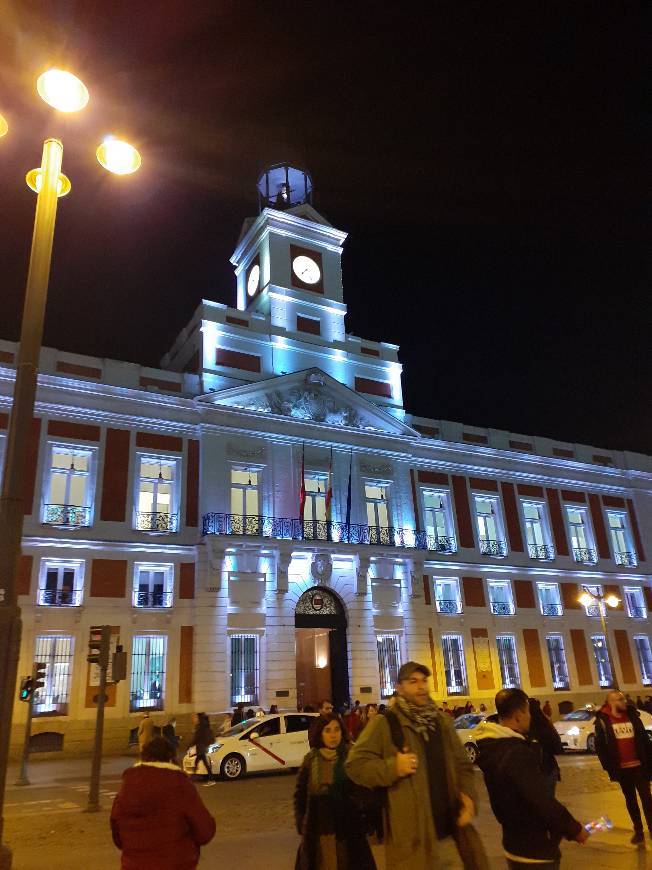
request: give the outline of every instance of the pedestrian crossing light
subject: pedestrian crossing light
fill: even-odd
[[[110,646],[111,630],[111,626],[106,625],[102,626],[93,626],[90,631],[89,648],[87,659],[88,663],[98,665],[102,668],[108,668]]]
[[[31,685],[32,692],[36,692],[45,687],[46,663],[40,662],[35,662],[33,666]]]
[[[112,680],[115,684],[126,678],[127,654],[123,649],[122,645],[117,645],[116,650],[113,655],[112,660]]]
[[[28,702],[30,700],[32,693],[32,677],[23,677],[20,684],[19,697],[20,701],[24,702]]]

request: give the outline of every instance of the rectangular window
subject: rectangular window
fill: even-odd
[[[594,564],[597,560],[597,556],[593,541],[592,533],[586,509],[573,506],[566,506],[566,512],[574,561],[580,563]]]
[[[163,710],[166,666],[166,644],[167,638],[163,635],[137,635],[133,637],[132,646],[130,700],[130,711],[151,710]]]
[[[260,485],[261,471],[234,466],[231,470],[231,526],[229,530],[229,534],[238,534],[259,535],[261,531],[262,518],[260,514]]]
[[[498,557],[503,557],[507,555],[507,547],[501,519],[498,498],[475,495],[474,502],[480,552],[483,554]]]
[[[435,579],[434,584],[436,608],[439,613],[454,614],[458,614],[462,612],[461,600],[458,580],[453,578],[442,578],[440,579]]]
[[[570,684],[566,655],[563,637],[560,635],[547,635],[546,642],[549,660],[552,676],[552,682],[554,690],[569,690]]]
[[[600,604],[598,599],[603,593],[602,585],[595,585],[583,584],[582,590],[587,592],[594,597],[593,601],[585,606],[586,615],[592,617],[600,617]]]
[[[451,512],[450,497],[447,492],[437,491],[423,491],[423,505],[425,530],[428,537],[428,550],[437,552],[452,553],[457,549]]]
[[[643,685],[652,685],[652,652],[649,637],[643,635],[641,636],[635,636],[634,640],[639,661]]]
[[[393,544],[393,539],[389,532],[388,485],[379,483],[366,483],[365,488],[365,497],[369,539],[369,544]]]
[[[321,321],[315,318],[298,315],[297,318],[297,331],[315,335],[321,335]]]
[[[595,635],[591,637],[594,655],[598,672],[599,685],[605,688],[613,686],[613,676],[612,667],[604,635]]]
[[[540,607],[542,615],[547,616],[563,616],[563,605],[561,600],[559,583],[538,582],[537,587]]]
[[[642,587],[624,587],[624,595],[627,607],[628,615],[633,618],[643,619],[647,617],[647,612]]]
[[[328,474],[306,474],[304,481],[306,496],[303,515],[303,538],[310,540],[328,540],[328,528],[326,522],[326,495],[328,488]]]
[[[550,530],[545,505],[538,502],[524,502],[522,504],[527,546],[530,558],[538,560],[552,560],[555,556],[555,552],[551,543]]]
[[[514,614],[514,604],[510,582],[499,580],[488,580],[488,587],[489,599],[491,612],[495,615],[510,615]]]
[[[133,606],[138,607],[150,608],[171,607],[173,602],[173,590],[174,566],[170,564],[135,563],[134,568],[133,597]]]
[[[238,634],[230,636],[231,676],[231,704],[235,706],[239,703],[252,704],[258,704],[259,694],[259,639],[257,635]]]
[[[51,445],[49,455],[49,464],[46,483],[44,490],[43,522],[47,524],[66,527],[85,527],[91,525],[91,475],[92,451],[64,445]]]
[[[67,715],[72,668],[73,640],[72,636],[58,636],[42,635],[36,637],[34,657],[34,661],[46,664],[44,685],[42,689],[37,690],[34,695],[34,715]]]
[[[84,565],[84,560],[65,560],[43,559],[40,564],[37,603],[43,606],[81,606],[83,593]]]
[[[511,635],[498,635],[496,639],[501,672],[502,684],[503,688],[515,688],[520,686],[520,676],[517,656],[515,636]]]
[[[451,695],[464,695],[468,693],[467,678],[464,652],[463,639],[461,635],[442,635],[442,646],[447,693]]]
[[[178,460],[153,456],[139,456],[138,461],[138,471],[136,489],[136,526],[137,530],[160,533],[178,532],[177,493],[178,469]]]
[[[628,526],[628,522],[626,513],[619,511],[607,511],[608,526],[614,553],[614,558],[617,564],[629,566],[637,566],[637,555],[633,546]]]
[[[377,636],[377,645],[381,698],[389,698],[394,692],[401,664],[400,645],[400,640],[398,634],[383,634]]]

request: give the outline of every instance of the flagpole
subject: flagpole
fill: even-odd
[[[350,458],[349,476],[347,494],[346,517],[347,543],[350,543],[351,508],[352,492],[352,470],[353,450],[351,447]]]

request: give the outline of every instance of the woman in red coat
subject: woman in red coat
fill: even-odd
[[[164,738],[156,738],[143,748],[142,761],[124,771],[122,785],[114,801],[111,816],[111,827],[114,843],[122,852],[121,870],[195,870],[199,860],[200,846],[208,843],[214,836],[216,828],[215,822],[200,798],[195,787],[182,770],[172,762],[175,750]]]

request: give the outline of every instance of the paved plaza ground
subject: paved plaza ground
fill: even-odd
[[[119,785],[121,771],[134,762],[132,757],[108,759],[104,764],[102,786],[103,811],[93,814],[84,814],[90,759],[33,762],[30,771],[31,786],[14,787],[17,769],[10,770],[6,809],[6,838],[14,851],[14,870],[74,870],[119,868],[119,854],[112,844],[108,823],[109,808]],[[289,870],[293,868],[298,839],[294,831],[292,812],[293,774],[257,776],[233,783],[220,783],[209,789],[200,788],[201,796],[217,820],[218,832],[213,842],[202,851],[201,868],[237,866],[239,870]],[[652,844],[645,851],[629,846],[631,828],[620,790],[608,781],[594,756],[578,756],[561,758],[563,776],[558,795],[582,821],[607,813],[615,823],[614,831],[593,836],[585,847],[567,843],[563,845],[563,867],[597,870],[639,870],[652,867]],[[482,782],[482,775],[478,772],[478,782],[483,798],[477,824],[495,868],[505,868],[500,845],[500,830],[491,813]],[[384,870],[382,848],[376,851],[378,868]]]

